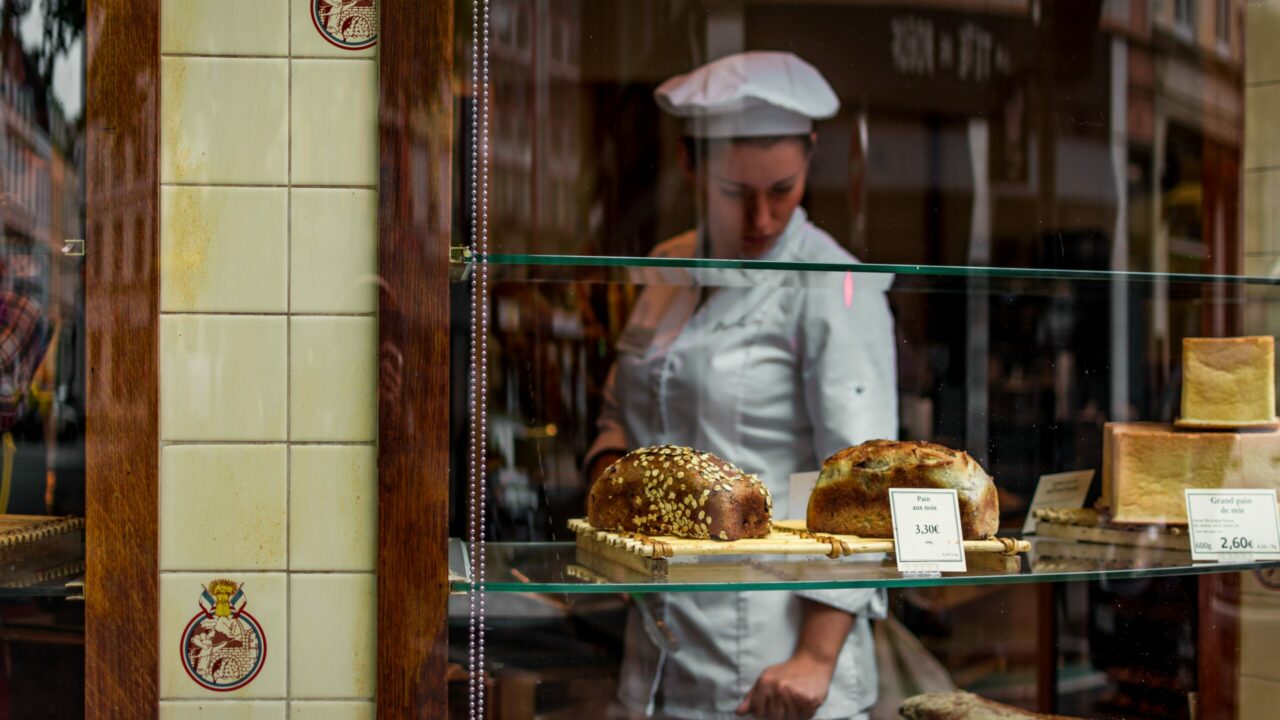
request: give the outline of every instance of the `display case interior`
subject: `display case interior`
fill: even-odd
[[[885,592],[869,636],[879,677],[871,717],[934,717],[913,694],[962,689],[1017,706],[1091,717],[1263,717],[1280,684],[1259,639],[1277,627],[1277,562],[1260,553],[1217,564],[1192,560],[1184,488],[1280,488],[1273,338],[1280,326],[1272,146],[1280,121],[1266,110],[1277,74],[1263,38],[1275,11],[1269,3],[1047,2],[971,3],[595,2],[499,0],[488,5],[489,41],[475,55],[488,73],[472,76],[471,5],[459,8],[455,242],[475,250],[453,292],[451,534],[462,540],[454,567],[451,657],[464,666],[482,589],[492,711],[503,717],[566,716],[613,701],[639,711],[633,650],[648,605],[702,602],[712,594]],[[812,474],[834,474],[832,455],[875,439],[930,443],[969,459],[995,486],[990,528],[965,539],[1005,544],[1004,551],[967,553],[967,571],[925,577],[899,572],[892,540],[816,527]],[[655,465],[658,511],[690,503],[689,520],[669,535],[592,525],[592,488],[622,454],[655,445],[709,452],[764,482],[772,498],[770,535],[719,539],[674,468]],[[727,139],[700,125],[715,92],[754,92],[699,72],[743,53],[791,53],[823,77],[839,109],[812,113],[812,132]],[[1075,506],[1031,517],[1031,502],[1045,475],[1088,472]],[[845,475],[862,477],[900,462],[874,457]],[[704,714],[732,715],[727,700],[711,692]],[[655,706],[687,710],[678,685]],[[767,86],[770,79],[739,58],[740,76]],[[724,681],[745,696],[756,676]]]

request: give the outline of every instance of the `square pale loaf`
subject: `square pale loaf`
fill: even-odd
[[[1227,426],[1270,423],[1275,419],[1274,338],[1269,336],[1228,338],[1186,338],[1183,342],[1183,380],[1181,410],[1181,421]]]
[[[1104,432],[1103,479],[1101,505],[1110,509],[1112,522],[1140,524],[1187,524],[1184,488],[1280,488],[1280,431],[1212,432],[1177,431],[1171,425],[1158,423],[1107,423]]]

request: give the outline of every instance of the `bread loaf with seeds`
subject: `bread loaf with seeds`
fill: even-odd
[[[957,491],[962,531],[965,539],[981,539],[995,534],[999,526],[998,496],[993,480],[967,453],[929,442],[874,440],[839,451],[825,460],[808,504],[806,524],[809,531],[853,535],[869,538],[893,538],[893,528],[888,489],[893,488],[952,489]]]
[[[725,540],[766,537],[770,532],[772,504],[770,493],[763,482],[713,454],[678,446],[665,445],[637,449],[610,465],[593,484],[588,499],[588,522],[597,529],[640,533],[646,535]]]

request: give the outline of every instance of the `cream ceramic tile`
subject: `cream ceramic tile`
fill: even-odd
[[[160,691],[162,699],[193,699],[286,698],[286,668],[289,649],[287,614],[287,575],[283,573],[254,573],[209,572],[205,573],[160,573]],[[200,602],[205,589],[214,590],[213,582],[228,579],[243,592],[244,607],[235,606],[243,614],[230,618],[207,618]],[[211,690],[193,680],[193,676],[212,677],[228,689],[220,691]],[[213,642],[211,664],[202,664],[199,647]],[[195,648],[194,659],[188,664],[187,645]],[[228,648],[236,640],[242,645],[237,648]],[[260,639],[258,651],[253,650],[253,643]],[[184,640],[187,634],[193,635],[191,641]]]
[[[293,99],[291,122],[292,164],[292,183],[300,185],[374,186],[377,182],[377,63],[371,60],[294,60],[292,64],[292,87]]]
[[[210,55],[287,55],[289,51],[289,0],[180,0],[161,0],[161,52]]]
[[[1275,202],[1280,195],[1280,169],[1243,173],[1243,184],[1244,252],[1248,254],[1269,253],[1280,254],[1280,203]]]
[[[1245,73],[1246,83],[1268,82],[1280,79],[1280,46],[1273,40],[1280,36],[1280,3],[1269,2],[1249,5],[1246,12]]]
[[[291,319],[290,382],[290,436],[296,441],[343,442],[370,442],[375,439],[377,406],[376,385],[377,328],[373,317],[296,317]]]
[[[371,702],[312,701],[307,702],[290,702],[290,720],[375,720],[375,705]]]
[[[1269,587],[1260,582],[1255,572],[1243,572],[1238,576],[1240,577],[1241,591],[1247,594],[1260,594],[1266,596],[1272,596],[1280,600],[1280,584],[1275,587]],[[1280,581],[1279,577],[1276,581]]]
[[[1280,85],[1247,88],[1245,102],[1245,133],[1244,164],[1245,169],[1280,167]]]
[[[234,702],[220,701],[205,702],[191,701],[168,701],[160,703],[159,720],[286,720],[286,703],[282,701],[271,702],[263,701],[238,701]]]
[[[185,445],[162,447],[159,492],[159,550],[161,570],[284,570],[287,565],[287,549],[288,471],[285,445]]]
[[[377,307],[377,192],[370,190],[348,189],[294,189],[292,193],[291,209],[292,219],[290,261],[291,304],[293,312],[314,313],[372,313]]]
[[[1276,277],[1280,277],[1280,254],[1272,255],[1249,255],[1244,258],[1244,273],[1251,276]]]
[[[274,441],[286,439],[287,404],[286,391],[286,320],[282,317],[181,315],[167,315],[160,318],[160,429],[162,441]]]
[[[1276,663],[1274,651],[1280,641],[1280,594],[1273,593],[1269,595],[1249,593],[1241,595],[1240,620],[1240,674],[1258,678],[1280,681],[1280,663]]]
[[[309,446],[296,446],[291,449],[289,507],[290,519],[289,524],[290,570],[318,571],[374,571],[376,566],[377,516],[376,449],[372,446]]]
[[[372,698],[376,681],[376,594],[375,576],[370,574],[295,574],[290,574],[290,640],[291,648],[289,674],[291,698]]]
[[[313,0],[291,0],[291,12],[292,54],[296,57],[322,57],[367,58],[376,55],[376,34],[373,40],[375,46],[363,49],[356,49],[371,42],[368,37],[369,26],[364,19],[351,16],[318,18],[312,15]],[[332,40],[328,39],[320,25],[334,28],[330,30],[336,37]],[[377,0],[371,0],[376,10]],[[347,29],[345,36],[342,31],[344,25]]]
[[[162,183],[249,184],[286,184],[288,175],[288,60],[167,57],[161,59],[161,133],[160,170]]]
[[[1236,720],[1274,720],[1276,709],[1280,704],[1280,682],[1271,681],[1246,677],[1240,677]]]
[[[243,312],[282,313],[288,310],[287,266],[288,196],[284,188],[199,187],[162,186],[161,191],[161,310],[172,312]]]

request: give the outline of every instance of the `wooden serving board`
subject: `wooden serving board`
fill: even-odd
[[[569,520],[569,528],[575,532],[579,549],[612,560],[632,569],[652,575],[666,575],[670,561],[690,560],[718,556],[768,555],[775,556],[799,556],[803,559],[825,556],[834,559],[858,554],[893,553],[894,540],[807,532],[803,519],[775,521],[768,537],[728,541],[707,540],[599,530],[582,519]],[[1014,557],[1029,550],[1031,545],[1027,541],[997,538],[984,540],[964,541],[965,554]]]

